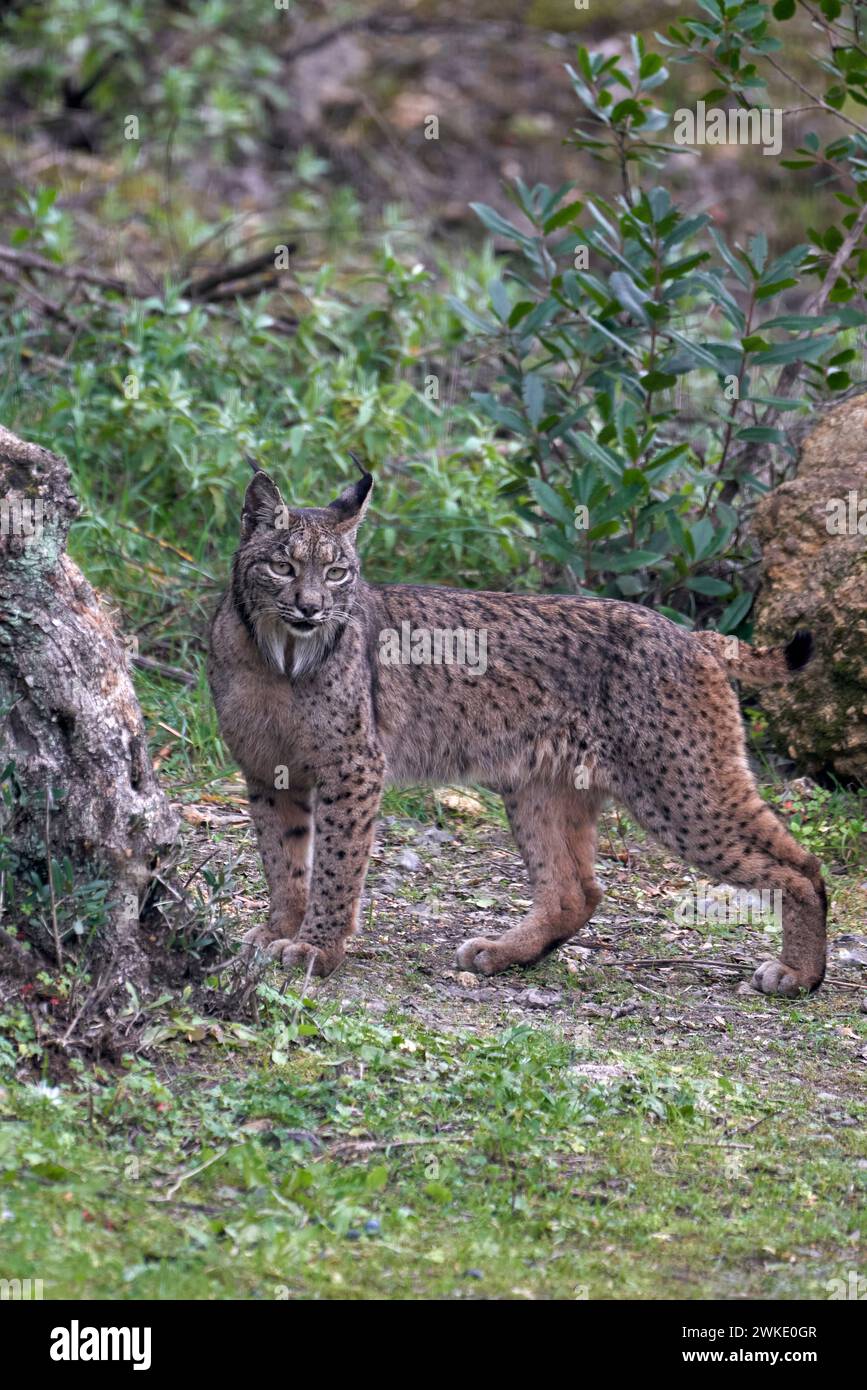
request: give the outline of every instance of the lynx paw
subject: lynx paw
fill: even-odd
[[[250,929],[242,939],[243,952],[247,956],[253,955],[256,950],[265,950],[275,939],[277,934],[266,925]]]
[[[275,924],[271,923],[250,929],[242,939],[246,954],[252,954],[255,949],[265,950],[274,942],[278,940],[286,940],[296,937],[301,924],[301,919],[293,920],[288,918],[284,918]]]
[[[808,992],[817,987],[822,979],[811,978],[778,960],[770,959],[761,963],[754,973],[751,983],[754,990],[765,994],[792,997]]]
[[[475,938],[463,943],[456,952],[456,962],[460,969],[473,971],[479,974],[490,976],[506,968],[512,961],[503,958],[503,953],[497,941],[485,938]]]
[[[344,952],[341,946],[329,950],[319,948],[307,942],[282,938],[271,942],[267,949],[268,955],[275,960],[286,970],[298,969],[316,976],[323,977],[330,975],[343,958]]]

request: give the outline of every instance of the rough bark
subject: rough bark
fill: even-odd
[[[128,983],[145,987],[150,973],[140,915],[157,862],[173,844],[177,818],[153,776],[146,735],[127,665],[127,650],[105,605],[64,551],[70,524],[77,512],[66,461],[0,427],[0,957],[4,969],[20,974],[25,957],[19,943],[28,938],[33,948],[29,958],[56,960],[77,947],[76,918],[104,999]],[[53,893],[49,890],[49,859],[72,875],[72,892],[61,882],[64,870],[55,870]]]

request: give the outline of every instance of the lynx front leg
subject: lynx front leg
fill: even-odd
[[[306,909],[313,838],[312,789],[307,787],[280,790],[248,779],[250,814],[254,824],[270,896],[269,924],[251,930],[244,939],[248,945],[264,947],[277,940],[285,941],[297,935]]]
[[[596,792],[538,782],[503,796],[512,829],[529,874],[533,896],[533,906],[524,920],[498,938],[475,938],[463,943],[456,954],[459,967],[490,976],[514,964],[532,965],[579,932],[591,916],[603,895],[594,877],[596,823],[603,799]]]
[[[330,974],[344,957],[346,940],[356,930],[361,894],[368,863],[383,781],[384,759],[373,751],[363,756],[354,755],[328,775],[320,775],[315,806],[315,851],[310,895],[301,929],[294,941],[275,941],[268,951],[286,967],[297,966],[321,977]]]

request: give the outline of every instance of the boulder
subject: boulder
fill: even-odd
[[[867,782],[867,394],[862,392],[828,409],[802,443],[797,476],[763,498],[754,515],[754,529],[763,551],[762,577],[755,612],[755,641],[760,645],[786,642],[797,628],[808,628],[814,635],[817,653],[808,668],[788,684],[762,691],[762,704],[768,714],[771,733],[780,748],[810,773],[832,772],[844,782]]]

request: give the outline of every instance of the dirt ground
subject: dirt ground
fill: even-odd
[[[601,1079],[617,1067],[616,1050],[626,1045],[651,1052],[712,1052],[718,1069],[744,1081],[761,1081],[784,1054],[790,1082],[799,1078],[831,1099],[863,1093],[866,1052],[861,1005],[867,1006],[866,954],[851,926],[867,919],[867,881],[832,880],[828,979],[818,995],[792,1002],[758,995],[747,984],[758,960],[776,953],[779,931],[760,923],[678,925],[672,912],[680,894],[710,886],[611,811],[601,821],[597,874],[606,894],[585,932],[533,969],[515,968],[487,980],[457,969],[454,951],[467,937],[498,934],[516,921],[530,905],[524,867],[506,827],[483,813],[449,816],[442,826],[386,815],[380,822],[362,907],[360,931],[350,943],[346,960],[332,978],[309,981],[308,994],[323,1000],[359,1002],[373,1014],[404,1013],[437,1030],[487,1032],[523,1022],[552,1029],[599,1053]],[[200,809],[213,822],[187,830],[192,865],[217,848],[217,860],[233,858],[238,936],[265,919],[267,895],[247,816]]]

